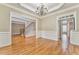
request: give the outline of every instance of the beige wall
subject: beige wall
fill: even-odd
[[[56,30],[55,26],[56,28],[56,22],[55,24],[56,20],[55,18],[57,17],[54,15],[53,16],[42,19],[39,21],[38,26],[39,26],[38,29],[44,31],[55,31]]]
[[[9,32],[10,30],[10,16],[9,18],[10,14],[10,9],[4,6],[0,5],[0,32]]]
[[[41,31],[45,30],[43,31],[56,31],[57,29],[56,25],[57,26],[56,20],[58,19],[56,19],[58,15],[59,17],[60,15],[70,13],[76,11],[77,12],[76,16],[77,14],[77,20],[76,18],[77,26],[77,31],[79,31],[79,8],[75,8],[77,9],[74,9],[67,11],[55,14],[52,15],[44,18],[40,19],[38,23],[38,28],[40,32],[41,29]]]

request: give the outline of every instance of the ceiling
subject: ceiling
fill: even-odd
[[[57,11],[58,11],[68,8],[78,5],[79,5],[79,3],[42,3],[46,5],[48,9],[48,13],[45,15],[48,15]],[[35,12],[38,5],[39,7],[40,3],[8,3],[8,4],[21,9],[28,12],[33,15],[37,16],[39,16],[35,14]],[[43,16],[45,16],[44,14]]]
[[[79,5],[79,4],[75,3],[43,3],[48,9],[48,13],[47,14],[57,11],[64,8],[69,8],[69,5],[70,7],[75,5]],[[19,5],[24,8],[29,10],[33,13],[35,13],[36,9],[40,4],[41,3],[20,3]],[[44,14],[43,16],[45,16]]]
[[[50,12],[60,8],[65,4],[63,3],[44,3],[44,5],[48,8],[48,12]],[[21,6],[25,8],[31,10],[29,11],[35,12],[37,7],[41,4],[39,3],[20,3]]]

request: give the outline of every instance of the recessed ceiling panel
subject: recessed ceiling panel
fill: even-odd
[[[39,6],[41,3],[20,3],[21,7],[23,7],[32,11],[33,12],[35,12],[38,5]],[[43,3],[48,9],[48,12],[54,11],[55,10],[61,7],[62,7],[63,3]]]

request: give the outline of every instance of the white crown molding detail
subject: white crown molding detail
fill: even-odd
[[[24,21],[22,22],[28,21],[35,22],[37,20],[34,18],[32,18],[28,16],[20,14],[16,12],[11,11],[10,14],[10,15],[12,19],[12,20],[17,21]]]
[[[21,6],[30,10],[33,12],[36,11],[34,9],[29,7],[29,6],[22,3],[20,3]]]
[[[4,5],[5,6],[16,10],[27,14],[35,17],[38,19],[39,19],[39,16],[35,15],[24,10],[13,6],[5,3],[0,5]]]
[[[48,13],[58,9],[62,7],[64,4],[65,3],[60,3],[59,5],[50,9],[49,9]],[[32,11],[33,12],[35,12],[36,9],[30,7],[30,6],[23,4],[25,3],[20,3],[21,6]],[[37,6],[36,5],[36,7],[37,7]]]
[[[61,10],[50,14],[44,15],[46,16],[41,16],[40,19],[47,17],[48,17],[55,14],[60,13],[71,10],[79,7],[79,5],[75,5],[77,6],[72,6],[72,7]]]
[[[54,8],[50,9],[49,12],[51,12],[60,8],[65,4],[63,3],[60,4]]]
[[[21,12],[26,13],[37,18],[37,19],[41,19],[55,14],[67,11],[72,9],[77,8],[79,7],[79,5],[73,6],[69,8],[64,9],[59,11],[57,11],[53,13],[48,14],[44,16],[39,17],[39,16],[33,14],[23,10],[19,8],[17,8],[8,4],[4,3],[5,4],[0,4],[6,6],[13,9],[17,10]],[[58,8],[64,5],[65,4],[61,4],[59,7],[55,7]]]

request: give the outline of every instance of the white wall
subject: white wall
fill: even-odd
[[[35,22],[30,22],[29,26],[28,24],[24,25],[26,26],[25,31],[25,36],[27,37],[36,35],[36,26]],[[27,27],[27,25],[28,25],[28,26]]]
[[[10,32],[0,32],[0,47],[11,45],[11,43]]]

